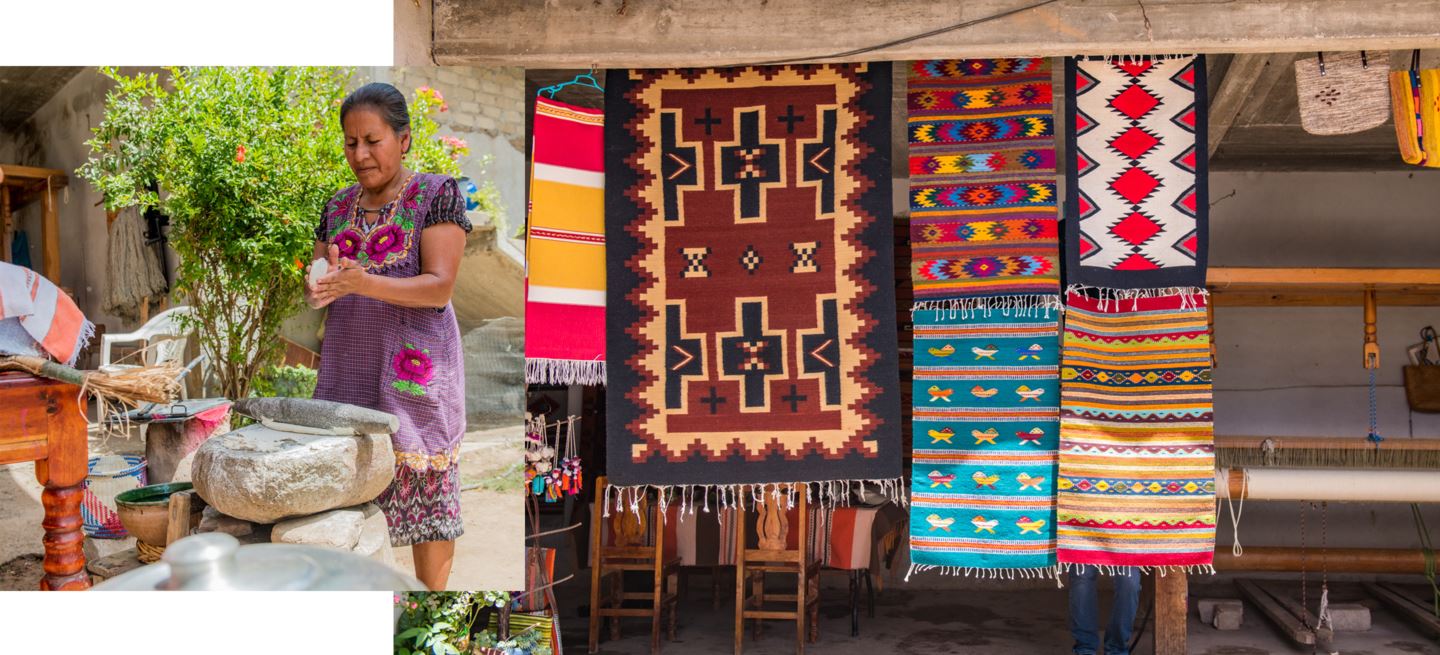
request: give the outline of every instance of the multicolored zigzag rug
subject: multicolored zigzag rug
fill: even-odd
[[[915,312],[914,434],[911,509],[911,573],[930,570],[996,577],[1049,577],[1055,569],[1055,489],[1058,421],[1058,313],[1036,310],[1024,317],[982,312],[923,310]]]
[[[1031,295],[1031,300],[1056,298],[1059,291],[1058,245],[1051,70],[1046,58],[912,61],[907,95],[908,113],[912,277],[916,309],[943,307],[989,307],[986,297]]]
[[[786,67],[610,71],[606,88],[606,211],[609,282],[607,312],[610,388],[607,398],[608,471],[613,484],[632,494],[646,486],[687,485],[744,499],[758,486],[804,482],[824,501],[843,500],[851,486],[878,482],[891,497],[901,498],[901,449],[892,223],[889,176],[890,65],[886,63]]]
[[[1057,556],[1062,566],[1082,564],[1116,567],[1211,569],[1215,528],[1213,424],[1209,338],[1204,298],[1175,295],[1106,302],[1071,292],[1068,296],[1062,354]]]

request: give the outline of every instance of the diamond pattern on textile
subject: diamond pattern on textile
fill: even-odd
[[[1067,120],[1072,142],[1073,165],[1067,175],[1067,214],[1075,220],[1066,221],[1068,275],[1073,284],[1123,289],[1204,286],[1207,214],[1205,181],[1204,108],[1198,93],[1203,93],[1203,57],[1067,61]]]

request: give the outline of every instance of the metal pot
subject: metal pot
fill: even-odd
[[[284,544],[258,544],[243,546],[230,534],[213,532],[190,536],[170,544],[159,562],[117,576],[95,586],[96,590],[252,590],[277,591],[322,590],[353,591],[427,591],[426,587],[414,578],[376,561],[351,553],[319,547]]]

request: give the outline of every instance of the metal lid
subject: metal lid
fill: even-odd
[[[161,561],[114,577],[94,587],[98,590],[254,590],[277,591],[320,590],[372,591],[426,591],[424,585],[414,578],[381,563],[352,553],[319,547],[284,544],[258,544],[243,546],[230,534],[213,532],[190,536],[175,542],[166,549]]]

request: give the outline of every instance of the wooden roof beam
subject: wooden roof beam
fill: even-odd
[[[1251,100],[1253,92],[1270,59],[1270,55],[1257,53],[1236,54],[1224,74],[1214,98],[1210,101],[1208,119],[1208,153],[1213,155],[1247,102]]]
[[[533,68],[720,66],[819,56],[883,43],[947,25],[1012,11],[1033,0],[968,0],[962,3],[937,3],[932,0],[739,0],[668,0],[664,2],[618,0],[433,0],[433,54],[440,65],[518,65]],[[1172,53],[1249,53],[1432,48],[1440,44],[1440,21],[1418,19],[1440,15],[1440,0],[1159,0],[1062,0],[1007,17],[881,50],[828,61],[901,60],[933,58]]]

